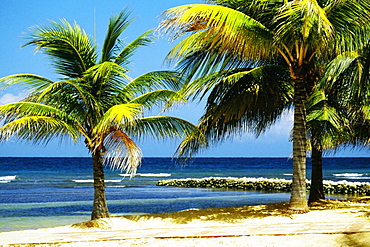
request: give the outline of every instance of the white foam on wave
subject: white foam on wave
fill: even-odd
[[[135,176],[148,177],[168,177],[172,175],[169,173],[138,173],[136,174],[135,175]],[[132,176],[129,174],[119,174],[120,176],[127,177]]]
[[[362,177],[363,175],[364,174],[354,173],[342,173],[340,174],[333,174],[334,176],[339,177],[349,177],[347,178],[354,177]]]
[[[92,179],[89,179],[85,180],[71,180],[77,183],[92,183],[95,181]],[[117,183],[122,181],[121,179],[119,180],[105,180],[105,182],[110,183]]]
[[[11,181],[16,179],[16,176],[1,176],[0,179],[0,183],[7,183],[11,182]]]

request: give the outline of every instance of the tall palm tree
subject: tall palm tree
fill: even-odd
[[[167,10],[164,15],[160,28],[175,38],[186,36],[171,51],[168,56],[169,60],[183,59],[187,60],[184,66],[194,76],[204,75],[220,68],[230,68],[244,63],[256,67],[268,65],[284,65],[290,74],[290,78],[294,91],[293,101],[294,109],[293,144],[293,188],[290,203],[290,209],[297,211],[307,211],[306,187],[305,183],[306,177],[306,100],[316,80],[315,75],[315,60],[325,59],[344,51],[358,48],[366,41],[369,24],[370,3],[366,1],[354,0],[278,0],[274,1],[262,0],[244,0],[240,1],[224,0],[213,0],[208,2],[217,4],[196,4],[180,6]],[[245,129],[254,127],[249,125],[250,121],[246,117],[237,119],[243,111],[233,115],[238,123],[228,125],[223,119],[223,125],[218,122],[213,127],[215,135],[222,133],[234,133],[241,127]],[[206,94],[214,85],[208,84],[202,89]]]
[[[49,25],[34,28],[31,32],[27,45],[32,45],[46,54],[60,77],[60,81],[53,81],[38,75],[28,74],[17,74],[2,78],[1,82],[3,87],[18,84],[26,86],[30,93],[28,97],[21,102],[9,104],[0,107],[0,118],[3,124],[0,130],[0,140],[4,141],[13,136],[20,139],[31,140],[36,143],[47,142],[54,138],[61,137],[69,137],[76,141],[82,138],[92,156],[94,187],[94,199],[91,219],[105,218],[109,216],[105,193],[104,176],[104,165],[110,165],[111,168],[124,170],[133,175],[140,164],[142,153],[133,138],[140,138],[145,135],[157,138],[173,137],[202,138],[201,134],[194,125],[184,120],[174,117],[162,116],[144,117],[145,110],[155,107],[162,107],[166,108],[177,102],[183,102],[184,98],[177,91],[181,87],[177,73],[165,71],[154,71],[132,79],[126,74],[129,70],[130,59],[137,49],[152,42],[151,31],[146,32],[128,44],[119,39],[120,35],[131,22],[129,18],[129,12],[125,9],[118,15],[111,18],[100,56],[97,55],[97,48],[94,43],[84,31],[76,23],[72,24],[65,20],[61,20],[61,24],[52,21]]]

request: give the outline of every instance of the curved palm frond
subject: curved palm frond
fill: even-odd
[[[130,12],[129,12],[126,8],[121,11],[119,15],[110,18],[107,33],[103,44],[101,62],[111,61],[115,59],[117,54],[117,42],[119,38],[119,37],[126,28],[132,23],[133,19],[129,19]]]
[[[244,71],[236,70],[216,84],[214,88],[209,94],[206,108],[206,112],[202,117],[199,127],[204,131],[208,137],[217,142],[228,136],[240,133],[241,130],[254,132],[257,136],[277,120],[283,111],[291,107],[293,96],[293,88],[289,76],[289,72],[283,69],[279,66],[262,66],[254,69]]]
[[[142,138],[145,136],[156,138],[167,138],[165,137],[174,138],[184,138],[190,135],[194,135],[194,133],[199,132],[198,135],[199,140],[204,144],[207,142],[205,138],[198,128],[191,123],[180,118],[165,116],[158,116],[154,117],[145,117],[137,119],[133,122],[127,124],[127,126],[122,125],[122,129],[129,135],[135,136],[135,138]]]
[[[69,136],[73,140],[76,142],[80,136],[80,133],[72,123],[72,125],[62,120],[51,117],[43,116],[25,116],[12,121],[4,125],[0,129],[0,140],[7,141],[11,136],[15,136],[22,140],[27,140],[32,141],[35,143],[48,143],[52,139],[65,136]]]
[[[98,82],[99,86],[103,86],[104,83],[114,83],[116,84],[115,88],[117,88],[121,89],[122,87],[122,79],[126,80],[130,80],[130,77],[126,75],[127,72],[128,71],[116,63],[108,61],[107,61],[100,63],[91,67],[86,71],[85,75],[88,78],[93,80],[92,86]],[[118,76],[121,77],[120,80],[116,81]]]
[[[8,138],[14,134],[19,138],[29,140],[34,139],[34,143],[41,141],[47,142],[54,137],[60,135],[62,136],[68,134],[72,139],[76,141],[80,135],[86,135],[79,123],[73,118],[71,116],[60,110],[52,107],[37,103],[27,102],[20,102],[18,103],[13,103],[1,106],[0,109],[0,118],[4,120],[4,124],[0,130],[0,135],[4,138]]]
[[[307,120],[308,125],[314,125],[315,123],[313,122],[325,122],[330,123],[333,128],[338,129],[342,126],[343,126],[342,122],[342,118],[340,117],[338,112],[336,108],[328,105],[327,102],[327,98],[322,91],[318,91],[313,93],[308,101],[307,107],[308,111]],[[324,130],[322,126],[318,128],[322,130],[320,132]]]
[[[123,89],[123,91],[131,91],[139,93],[144,93],[159,89],[167,89],[176,91],[180,90],[183,85],[181,81],[181,76],[178,72],[170,71],[152,71],[139,76],[130,81]]]
[[[12,75],[1,78],[0,79],[0,90],[4,90],[8,87],[16,84],[20,84],[24,83],[24,86],[26,86],[26,89],[31,90],[32,93],[40,92],[41,91],[46,87],[47,87],[54,82],[44,77],[32,74],[22,73],[18,74]]]
[[[114,62],[123,67],[126,68],[130,61],[129,59],[133,56],[137,49],[143,46],[146,46],[152,43],[153,43],[153,38],[151,35],[152,31],[148,30],[137,38],[125,46],[114,59]]]
[[[301,1],[290,1],[280,8],[280,13],[275,17],[275,22],[279,24],[274,37],[277,45],[283,44],[291,50],[298,44],[300,49],[299,53],[302,59],[307,57],[306,53],[310,51],[324,51],[327,49],[328,45],[334,38],[334,27],[327,17],[323,8],[318,4],[316,0],[303,0]]]
[[[27,116],[43,116],[56,117],[62,119],[69,119],[69,115],[62,111],[56,108],[42,104],[38,103],[30,102],[20,102],[16,103],[12,103],[0,106],[0,118],[5,120],[5,124],[19,118]]]
[[[268,27],[272,25],[272,21],[274,17],[277,13],[279,8],[283,6],[287,2],[283,0],[272,1],[268,0],[241,0],[243,1],[235,0],[208,0],[205,2],[208,2],[227,7],[237,10],[257,20],[263,24]]]
[[[348,51],[360,49],[368,40],[368,34],[370,30],[370,24],[369,20],[370,10],[370,4],[368,1],[354,0],[343,0],[339,1],[328,1],[327,6],[324,7],[324,9],[328,18],[335,28],[335,35],[336,35],[334,48],[338,54]]]
[[[326,72],[320,82],[319,87],[325,89],[329,93],[338,97],[340,97],[341,105],[353,105],[363,104],[368,101],[368,89],[370,85],[369,74],[370,56],[366,52],[366,47],[364,52],[358,51],[346,52],[338,56],[330,63],[328,65]]]
[[[121,104],[127,102],[127,98],[133,97],[127,90],[122,90],[127,84],[131,79],[130,77],[126,75],[126,70],[117,64],[113,62],[106,61],[90,68],[85,74],[84,80],[89,81],[90,91],[91,95],[101,102],[102,109],[109,109],[112,105],[117,104]],[[124,101],[117,101],[117,96],[121,94],[122,95],[121,100],[124,95]]]
[[[38,26],[32,30],[32,35],[29,42],[24,45],[35,45],[38,50],[42,50],[45,54],[51,58],[52,64],[58,74],[71,78],[81,77],[87,69],[96,63],[96,49],[93,45],[93,43],[81,27],[74,23],[73,27],[66,19],[61,19],[61,24],[51,21],[49,26]]]
[[[142,108],[141,104],[133,103],[127,103],[125,104],[115,105],[113,106],[107,111],[105,113],[99,120],[97,124],[93,129],[93,133],[95,133],[95,135],[100,135],[101,133],[105,133],[106,131],[110,129],[111,126],[119,126],[127,122],[131,122],[142,112],[141,109]]]
[[[182,89],[182,93],[186,96],[192,98],[190,99],[194,99],[200,96],[200,100],[201,100],[208,95],[209,91],[213,89],[217,84],[222,83],[222,82],[226,77],[234,72],[240,70],[223,70],[225,71],[216,72],[205,75],[199,78],[194,80],[189,83]]]
[[[104,163],[114,169],[124,170],[133,177],[135,174],[137,169],[141,163],[141,159],[143,155],[141,150],[133,140],[127,135],[123,132],[119,130],[115,130],[107,136],[104,140],[104,145],[107,149],[107,151],[103,157]]]
[[[102,115],[103,110],[101,106],[101,102],[91,94],[91,88],[85,83],[79,79],[71,79],[67,80],[55,82],[48,87],[43,90],[43,92],[37,95],[34,100],[37,102],[52,106],[66,112],[71,116],[81,122],[85,122],[87,125],[95,122],[96,121],[92,118],[96,118],[100,115]],[[93,117],[89,115],[89,109],[95,109],[95,113]],[[61,102],[68,102],[68,104],[61,104]]]
[[[215,5],[199,4],[193,4],[173,8],[166,11],[164,17],[165,20],[160,24],[160,28],[166,33],[172,34],[175,39],[187,33],[193,34],[187,38],[173,49],[170,59],[175,59],[187,55],[191,51],[201,47],[205,44],[208,44],[209,49],[217,48],[220,55],[225,54],[236,54],[246,59],[259,59],[269,57],[272,53],[272,35],[268,29],[260,23],[252,18],[240,12],[230,8]]]
[[[194,131],[186,136],[181,143],[180,143],[175,151],[175,156],[176,154],[178,158],[186,160],[191,158],[201,150],[203,150],[209,147],[208,141],[201,130],[201,129],[197,128],[196,131]]]
[[[176,103],[183,102],[187,101],[186,100],[182,95],[177,92],[170,90],[156,90],[141,95],[131,100],[130,99],[130,103],[136,103],[141,105],[145,108],[150,110],[151,109],[156,106],[158,107],[159,106],[164,105],[163,110],[164,110]]]

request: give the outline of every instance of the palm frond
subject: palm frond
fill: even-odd
[[[90,87],[85,83],[79,79],[69,79],[71,80],[58,81],[51,84],[35,97],[35,102],[37,102],[49,105],[59,109],[78,119],[82,122],[87,121],[91,123],[89,120],[90,116],[88,116],[89,109],[95,109],[95,112],[100,113],[100,104],[97,100],[91,93]],[[68,102],[68,104],[62,104],[59,102]],[[98,113],[94,116],[97,117]]]
[[[300,49],[302,49],[300,53],[305,52],[306,46],[309,46],[310,50],[315,52],[318,51],[325,51],[328,47],[329,43],[334,39],[334,27],[326,15],[324,9],[320,7],[316,0],[304,0],[300,1],[290,1],[280,8],[280,12],[276,17],[275,22],[279,23],[277,31],[276,30],[275,40],[278,45],[283,44],[291,50],[293,50],[298,41],[301,45]],[[299,54],[305,58],[306,54]]]
[[[277,120],[283,111],[291,107],[293,95],[293,88],[290,82],[289,72],[278,66],[262,66],[254,69],[243,71],[237,70],[232,74],[222,79],[209,94],[206,106],[206,112],[202,117],[199,126],[211,140],[218,142],[228,137],[245,131],[249,131],[259,135]]]
[[[267,26],[272,24],[272,20],[278,11],[279,7],[282,7],[286,1],[282,0],[273,0],[275,1],[267,0],[241,0],[243,1],[237,0],[208,0],[205,2],[208,2],[227,7],[237,10],[252,17]]]
[[[320,81],[319,88],[325,88],[327,93],[337,97],[340,97],[341,105],[348,105],[363,104],[367,102],[368,88],[370,84],[370,79],[368,75],[370,57],[366,52],[366,50],[362,51],[346,52],[336,57],[328,66],[324,75]],[[342,92],[348,92],[345,94]]]
[[[42,116],[57,117],[63,119],[67,119],[70,117],[66,113],[60,110],[53,107],[37,103],[29,102],[20,102],[16,103],[12,103],[1,106],[0,107],[0,119],[5,119],[5,123],[15,120],[15,119],[23,117],[32,115],[33,116]]]
[[[25,89],[30,90],[32,94],[33,93],[36,93],[41,91],[46,87],[47,87],[54,82],[44,77],[32,74],[22,73],[18,74],[12,75],[1,78],[0,79],[0,90],[4,90],[10,86],[18,84],[21,84],[18,86],[25,86]]]
[[[151,117],[145,117],[137,119],[133,122],[126,125],[128,127],[122,126],[126,133],[132,136],[135,136],[135,138],[152,137],[156,139],[171,138],[184,138],[191,134],[195,131],[199,131],[196,126],[191,123],[180,118],[165,116],[155,116]],[[204,136],[199,133],[199,137],[202,142],[205,142]]]
[[[103,44],[101,62],[112,61],[116,58],[117,52],[117,47],[118,39],[119,37],[126,28],[131,24],[133,20],[129,18],[130,13],[126,8],[121,11],[119,15],[111,17],[110,22],[109,20],[108,30]]]
[[[141,159],[143,155],[141,150],[134,141],[127,136],[124,132],[117,130],[106,137],[104,141],[104,146],[107,147],[107,151],[103,157],[104,164],[108,165],[112,169],[118,169],[122,171],[125,170],[131,177],[135,175],[137,169],[141,163]]]
[[[245,58],[245,60],[254,59],[259,59],[269,57],[273,51],[272,46],[272,35],[268,29],[260,23],[252,18],[238,11],[223,6],[200,4],[195,4],[191,5],[186,5],[170,9],[165,12],[164,19],[160,25],[160,29],[176,38],[188,33],[192,35],[181,42],[172,50],[172,55],[168,58],[173,59],[187,55],[191,51],[201,48],[204,44],[208,45],[209,49],[217,48],[221,55],[229,53]]]
[[[61,19],[61,24],[51,21],[49,26],[38,26],[31,31],[30,37],[30,41],[25,44],[25,46],[30,45],[34,45],[37,49],[42,51],[51,58],[52,64],[56,70],[57,73],[68,78],[82,77],[83,73],[90,67],[96,63],[96,50],[93,43],[84,31],[75,22],[73,26],[66,19]]]
[[[126,68],[129,63],[131,62],[130,59],[134,54],[138,48],[149,45],[149,44],[153,43],[153,38],[151,35],[152,31],[148,30],[133,41],[128,44],[115,56],[114,61],[116,63],[121,66]]]
[[[72,125],[66,122],[56,118],[43,116],[25,116],[12,121],[4,125],[0,129],[0,140],[4,141],[8,140],[11,136],[15,136],[22,140],[27,140],[32,141],[35,143],[47,143],[52,139],[65,136],[69,136],[73,140],[76,142],[80,136],[80,133],[72,123]]]
[[[163,110],[167,109],[177,103],[177,104],[181,102],[185,102],[186,100],[182,95],[177,92],[170,90],[156,90],[141,95],[131,100],[130,99],[130,103],[136,103],[141,105],[145,108],[150,110],[154,107],[159,107],[164,106]]]
[[[330,21],[336,28],[335,32],[336,36],[334,47],[338,54],[348,51],[359,49],[368,41],[368,34],[370,30],[370,22],[369,18],[370,12],[370,4],[368,1],[354,0],[339,0],[335,1],[328,1],[328,5],[324,8],[327,16]]]
[[[191,159],[194,155],[198,153],[202,150],[204,150],[209,147],[208,142],[202,131],[198,128],[196,130],[186,136],[183,140],[178,146],[175,152],[175,154],[178,158],[188,160],[186,159]]]
[[[90,68],[85,74],[85,80],[89,80],[90,84],[89,83],[91,94],[99,100],[103,100],[103,104],[109,107],[116,102],[112,99],[116,96],[119,95],[122,91],[126,92],[126,90],[122,90],[127,84],[131,79],[126,73],[127,72],[124,68],[113,62],[106,61]]]
[[[144,93],[149,92],[153,90],[164,89],[174,90],[177,91],[181,89],[183,85],[181,81],[181,76],[178,72],[172,71],[152,71],[139,76],[130,81],[126,87],[122,90],[127,91],[131,91],[140,93]]]
[[[216,72],[205,75],[199,78],[194,80],[187,84],[185,86],[182,90],[183,94],[194,99],[198,97],[198,95],[201,101],[217,84],[221,83],[231,74],[236,73],[236,71],[241,71],[239,70],[223,70],[225,71]]]
[[[347,73],[345,73],[345,72],[356,59],[360,56],[358,52],[357,51],[354,51],[350,52],[345,52],[337,56],[329,63],[328,64],[324,74],[320,81],[319,85],[322,89],[325,85],[325,82],[331,81],[335,83],[338,80],[340,80],[340,77]]]
[[[95,127],[94,126],[93,132],[95,135],[99,135],[100,133],[104,133],[108,130],[109,130],[111,126],[119,126],[126,123],[127,122],[132,122],[141,112],[141,105],[136,103],[128,103],[126,104],[114,105],[107,111],[105,113],[99,120],[99,121]]]
[[[325,122],[323,121],[330,123],[332,127],[338,129],[342,126],[342,122],[340,117],[338,114],[337,110],[333,107],[328,106],[327,104],[323,104],[320,108],[316,107],[316,109],[314,109],[310,110],[308,115],[307,116],[307,123],[311,125],[313,121],[318,122]]]

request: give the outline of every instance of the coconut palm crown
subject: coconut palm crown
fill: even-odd
[[[29,74],[17,74],[1,78],[2,87],[6,87],[16,84],[24,85],[29,91],[29,96],[21,102],[0,106],[0,117],[3,121],[0,130],[0,141],[7,140],[11,137],[45,144],[53,138],[70,138],[75,141],[82,139],[92,156],[94,175],[94,201],[92,213],[92,219],[109,217],[104,188],[104,165],[110,165],[111,168],[125,170],[133,176],[140,163],[143,154],[133,138],[139,139],[145,136],[160,138],[170,137],[177,138],[203,138],[195,126],[185,120],[173,117],[163,116],[144,117],[145,110],[161,107],[166,108],[185,100],[177,91],[181,86],[177,73],[166,71],[158,71],[150,72],[133,79],[128,76],[130,59],[137,49],[153,42],[150,30],[146,32],[128,44],[119,38],[121,34],[132,21],[129,17],[129,13],[125,8],[120,14],[111,18],[101,52],[99,57],[96,45],[80,26],[62,19],[60,23],[52,22],[44,26],[38,26],[31,30],[29,40],[25,45],[30,45],[47,55],[60,78],[57,82],[37,75]]]
[[[164,14],[160,29],[174,39],[182,38],[166,57],[171,61],[179,61],[180,68],[192,79],[225,69],[245,68],[243,74],[239,73],[239,77],[234,76],[232,80],[195,80],[187,86],[188,94],[205,95],[215,93],[213,99],[208,98],[207,106],[212,108],[209,115],[202,119],[215,141],[219,137],[235,133],[239,130],[261,130],[255,127],[258,122],[262,121],[261,127],[263,128],[274,122],[283,108],[288,106],[289,97],[281,98],[282,107],[275,110],[267,109],[271,104],[262,105],[260,101],[246,102],[241,99],[256,99],[260,92],[266,92],[255,85],[238,92],[253,93],[255,97],[244,97],[239,93],[229,94],[227,90],[217,90],[233,85],[238,86],[235,82],[239,80],[248,80],[248,76],[254,80],[264,80],[264,76],[273,77],[273,73],[283,80],[271,79],[271,85],[278,81],[285,89],[288,82],[283,75],[286,70],[289,74],[289,82],[293,89],[294,122],[293,129],[293,186],[290,209],[297,211],[307,211],[307,207],[305,179],[306,181],[306,102],[309,94],[317,80],[315,61],[323,59],[327,60],[345,51],[354,50],[364,45],[367,40],[370,26],[370,2],[358,0],[215,0],[210,0],[208,4],[190,4],[169,9]],[[260,114],[252,114],[247,104],[261,106],[256,111]],[[223,112],[214,113],[217,107],[223,108]],[[222,107],[218,102],[225,104],[228,100],[231,104]],[[267,111],[269,117],[263,119],[264,111]],[[217,119],[210,120],[214,114]],[[254,73],[258,70],[265,73]],[[279,84],[271,87],[279,87]]]

